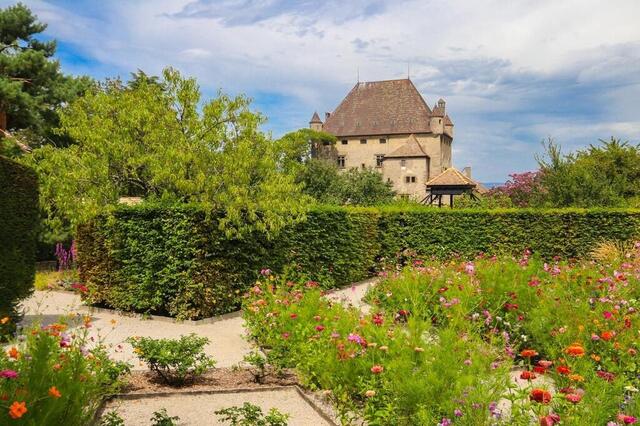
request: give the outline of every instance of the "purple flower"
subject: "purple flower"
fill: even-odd
[[[270,275],[272,271],[270,269],[266,268],[264,270],[263,268],[260,272],[261,275],[266,277]]]
[[[438,422],[438,426],[448,426],[452,425],[452,421],[451,420],[447,418],[443,418],[439,424]]]
[[[470,275],[473,275],[475,272],[475,266],[473,262],[467,262],[465,266],[465,272]]]
[[[356,334],[350,333],[348,336],[347,340],[361,345],[364,343],[364,339],[360,336]]]
[[[71,339],[69,335],[65,333],[63,333],[62,335],[61,333],[60,347],[65,348],[70,347],[71,345]]]
[[[459,409],[455,409],[454,411],[454,415],[457,417],[459,417],[463,416],[463,412]]]
[[[8,370],[0,370],[0,377],[8,379],[14,379],[18,378],[18,374],[19,375],[17,371],[6,369]]]

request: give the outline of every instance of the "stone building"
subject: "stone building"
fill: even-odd
[[[344,99],[332,113],[326,113],[324,123],[315,112],[309,124],[311,129],[326,132],[336,136],[337,163],[339,168],[374,168],[380,171],[387,180],[393,183],[393,187],[400,196],[422,200],[425,196],[425,183],[452,166],[451,148],[453,139],[453,124],[445,109],[445,101],[441,99],[430,109],[410,79],[395,80],[357,83]]]

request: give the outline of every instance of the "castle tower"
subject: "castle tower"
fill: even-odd
[[[443,134],[445,129],[445,122],[444,124],[446,114],[445,109],[445,102],[441,97],[433,108],[431,116],[430,123],[431,131],[435,134]]]
[[[309,123],[309,127],[311,130],[318,131],[322,131],[323,123],[320,118],[316,111],[314,113]]]

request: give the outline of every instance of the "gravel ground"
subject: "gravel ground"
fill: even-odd
[[[138,370],[146,369],[146,365],[140,363],[134,354],[131,345],[124,341],[131,336],[143,336],[157,338],[177,338],[181,335],[193,333],[209,338],[210,342],[205,348],[205,352],[217,361],[216,367],[230,367],[239,363],[250,350],[250,345],[243,337],[245,333],[241,316],[222,320],[209,324],[192,324],[143,319],[111,313],[95,312],[90,314],[92,318],[92,325],[89,331],[91,336],[103,340],[108,347],[111,359],[130,362]],[[39,321],[43,324],[49,324],[57,321],[60,315],[75,313],[88,314],[88,308],[81,304],[80,297],[70,292],[52,291],[37,291],[22,304],[25,309],[24,323]]]
[[[263,412],[267,413],[270,408],[275,408],[291,416],[288,422],[289,426],[321,426],[330,424],[323,418],[292,388],[276,390],[235,393],[213,394],[198,394],[194,395],[184,394],[158,396],[128,400],[114,400],[109,402],[105,408],[104,413],[115,409],[124,420],[126,425],[148,425],[154,411],[165,408],[170,416],[179,416],[178,425],[218,425],[229,424],[219,422],[214,411],[233,406],[242,406],[245,402],[249,402],[262,408]]]
[[[369,312],[371,307],[362,300],[369,288],[378,282],[378,278],[371,278],[341,289],[330,292],[326,297],[332,300],[340,302],[347,306],[351,305],[359,309],[365,314]]]

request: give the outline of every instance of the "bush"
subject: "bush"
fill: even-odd
[[[14,324],[17,317],[16,305],[21,300],[29,296],[32,290],[35,276],[35,257],[38,220],[39,216],[38,203],[38,185],[35,173],[30,169],[6,158],[0,156],[0,181],[2,185],[0,192],[0,318],[10,317],[14,320],[6,324]],[[0,326],[0,336],[11,330],[6,327]]]
[[[261,408],[251,403],[245,402],[242,407],[231,407],[214,412],[220,417],[220,422],[228,422],[232,426],[287,426],[287,421],[290,416],[282,413],[278,410],[274,408],[270,409],[266,416],[264,415]]]
[[[58,425],[83,426],[91,423],[96,411],[106,397],[118,391],[122,383],[120,378],[129,371],[129,365],[112,361],[108,358],[106,349],[102,345],[91,342],[87,335],[88,320],[82,322],[62,317],[59,322],[43,327],[36,325],[22,331],[25,332],[7,346],[8,351],[2,350],[0,354],[0,424],[9,424],[19,418],[20,424],[39,425]]]
[[[141,360],[147,363],[150,370],[158,374],[163,381],[171,385],[182,385],[188,380],[202,375],[207,369],[215,365],[215,361],[204,353],[203,348],[210,341],[206,338],[192,334],[187,336],[182,336],[178,339],[156,339],[144,337],[133,337],[126,340],[133,346],[134,351]]]
[[[81,227],[77,236],[78,262],[82,280],[89,290],[86,296],[89,302],[107,305],[121,310],[166,314],[180,318],[202,318],[229,312],[239,307],[241,296],[257,278],[260,270],[268,268],[293,280],[310,280],[320,282],[325,289],[355,282],[371,276],[381,264],[394,264],[412,256],[447,258],[456,254],[469,258],[481,252],[491,254],[520,253],[529,248],[544,258],[559,256],[567,258],[587,255],[600,240],[630,240],[640,233],[640,210],[580,210],[545,210],[523,209],[499,210],[454,210],[417,206],[373,208],[317,207],[310,211],[306,221],[285,229],[273,240],[258,232],[240,239],[226,237],[218,228],[221,214],[208,213],[196,205],[173,207],[141,205],[118,208],[112,215],[102,215]]]

